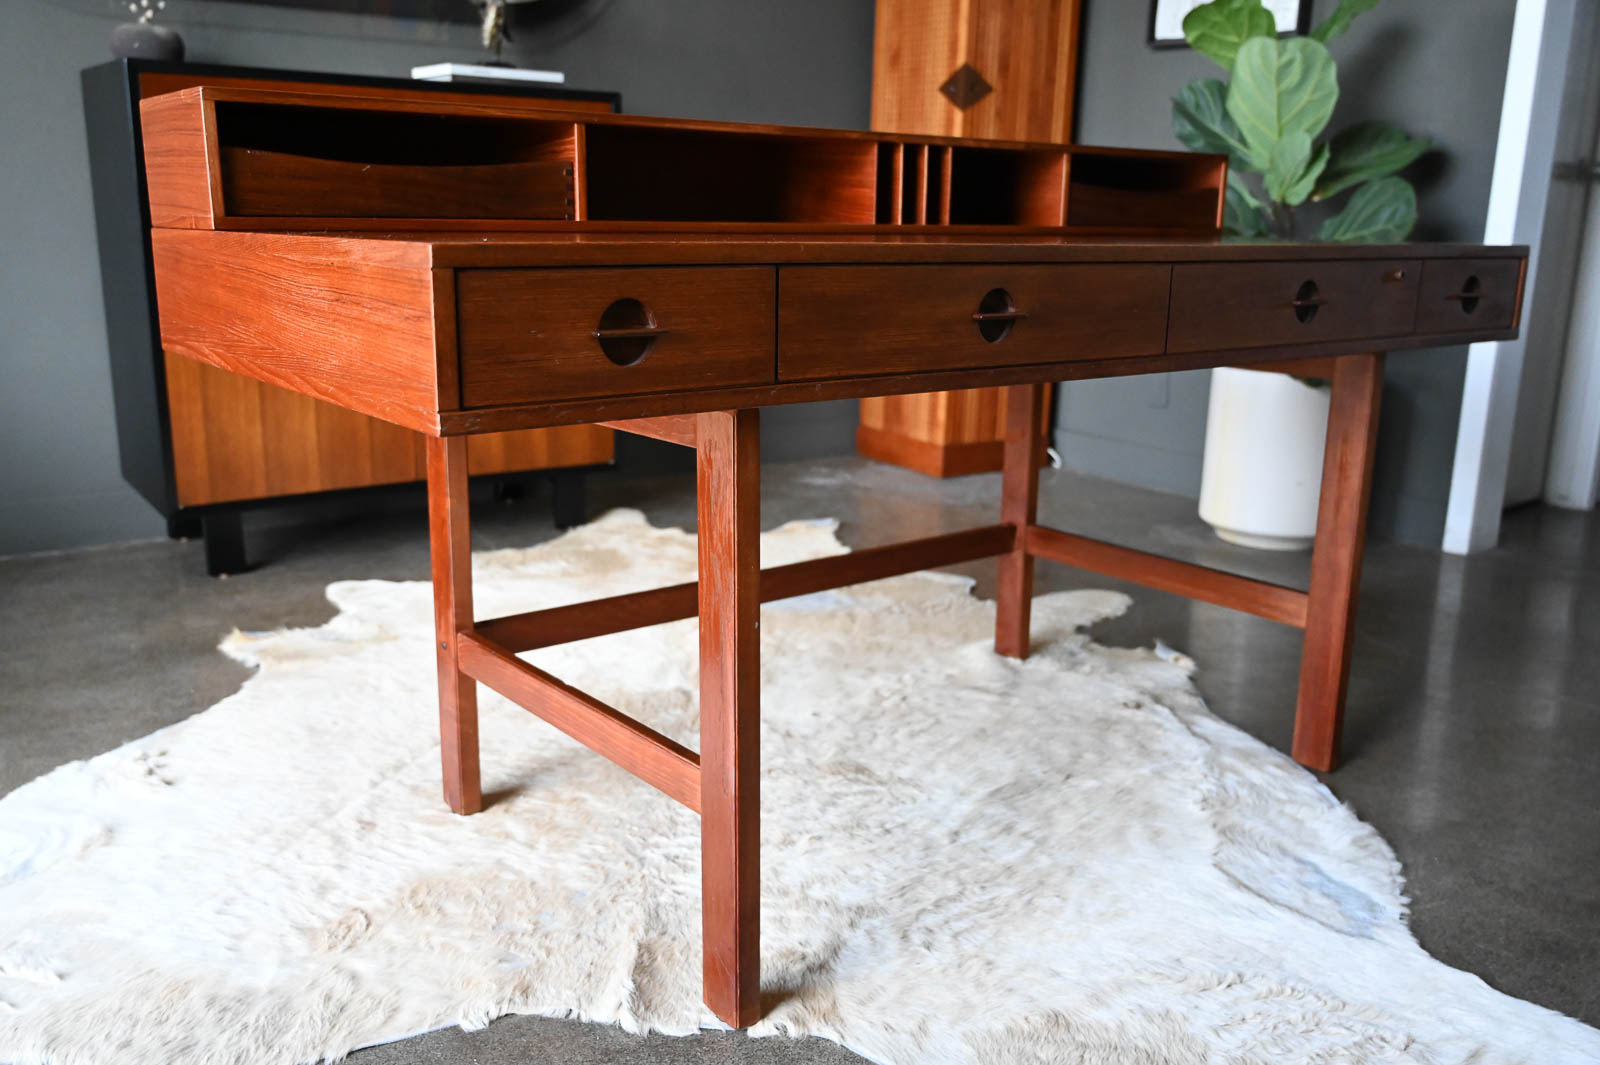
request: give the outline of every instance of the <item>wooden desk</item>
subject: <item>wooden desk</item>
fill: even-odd
[[[661,154],[644,189],[594,171],[604,153],[567,156],[586,177],[564,187],[522,142],[510,157],[544,194],[541,220],[286,218],[284,189],[321,189],[346,159],[272,159],[273,181],[229,171],[253,160],[228,149],[227,130],[256,128],[208,108],[204,92],[145,104],[156,273],[165,349],[426,433],[445,798],[463,815],[481,808],[475,683],[485,683],[702,815],[705,997],[712,1010],[734,1027],[759,1018],[759,602],[980,558],[999,558],[996,651],[1026,657],[1034,561],[1061,561],[1296,625],[1305,631],[1293,755],[1305,765],[1330,770],[1337,760],[1385,350],[1514,336],[1526,249],[1423,245],[1385,247],[1221,245],[1213,237],[1221,161],[1156,155],[1085,154],[1086,163],[1025,145],[1019,160],[959,155],[1003,150],[985,145],[604,118],[562,142]],[[1332,381],[1333,394],[1311,584],[1308,593],[1165,559],[1038,525],[1035,510],[1045,382],[1232,365],[1286,364]],[[697,449],[700,582],[487,620],[472,612],[465,442],[476,433],[597,422]],[[1009,384],[1000,521],[977,529],[762,571],[759,565],[759,409],[769,405]],[[699,616],[702,729],[697,753],[515,657],[532,648]],[[718,167],[738,163],[783,187],[777,198],[717,186],[745,216],[693,224],[670,216],[674,196],[710,212],[733,210],[686,179],[709,153]],[[1168,230],[1198,230],[1163,239],[1107,236],[1103,221],[1148,207]],[[821,145],[814,159],[786,140],[743,157],[744,137],[798,137]],[[1129,160],[1138,176],[1125,196],[1105,169]],[[960,225],[962,210],[1005,220]],[[446,187],[460,172],[419,175]],[[676,134],[702,138],[679,156]],[[1076,208],[1072,172],[1087,177]],[[1175,178],[1170,196],[1148,186]]]

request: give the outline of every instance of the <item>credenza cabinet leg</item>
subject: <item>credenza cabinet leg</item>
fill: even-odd
[[[747,1027],[761,1017],[759,993],[759,769],[759,532],[759,411],[705,413],[697,417],[697,446],[702,854],[703,968],[705,1002],[719,1018],[735,1028]]]
[[[206,515],[200,521],[207,572],[211,576],[222,576],[246,572],[248,568],[242,517],[242,513],[237,510],[227,510]]]
[[[995,649],[1000,654],[1024,660],[1029,652],[1034,559],[1026,550],[1026,529],[1036,521],[1038,489],[1038,463],[1042,433],[1045,385],[1024,385],[1005,388],[1006,417],[1003,456],[1002,521],[1016,528],[1017,536],[1013,549],[999,560],[996,599],[997,603]]]
[[[1328,772],[1338,766],[1343,712],[1347,686],[1383,378],[1383,354],[1363,354],[1338,358],[1335,365],[1305,629],[1292,750],[1294,759],[1307,767]]]
[[[476,682],[462,673],[458,665],[458,633],[472,630],[473,616],[466,436],[426,438],[426,448],[432,580],[434,593],[435,637],[439,687],[439,707],[444,797],[451,809],[459,814],[477,813],[482,807],[480,776]]]

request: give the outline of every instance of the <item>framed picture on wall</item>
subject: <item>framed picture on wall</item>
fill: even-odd
[[[1182,26],[1185,15],[1208,0],[1152,0],[1149,41],[1154,47],[1187,47]],[[1262,0],[1262,5],[1274,15],[1280,36],[1309,33],[1312,0]]]

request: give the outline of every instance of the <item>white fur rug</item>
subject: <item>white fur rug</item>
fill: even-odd
[[[1126,606],[1106,591],[1045,595],[1035,607],[1037,654],[1023,665],[991,653],[992,609],[951,576],[915,575],[773,605],[764,612],[764,988],[785,995],[756,1033],[820,1034],[885,1063],[939,1063],[1571,1063],[1600,1061],[1600,1032],[1503,994],[1426,956],[1407,930],[1399,867],[1388,846],[1303,770],[1207,712],[1178,661],[1094,645],[1079,629]],[[538,721],[486,693],[482,718],[487,812],[458,819],[440,801],[428,585],[352,580],[328,589],[341,614],[319,629],[230,636],[223,649],[260,670],[237,695],[182,723],[89,761],[69,764],[0,800],[0,1060],[22,1063],[294,1063],[447,1024],[480,1026],[505,1013],[538,1013],[682,1034],[716,1023],[699,999],[697,818]],[[694,538],[619,511],[545,546],[477,557],[479,614],[484,616],[693,578]],[[540,652],[535,661],[688,743],[697,737],[692,621]],[[788,525],[763,539],[768,564],[843,551],[826,523]]]

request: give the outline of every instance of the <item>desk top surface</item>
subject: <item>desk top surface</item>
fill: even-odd
[[[224,237],[265,250],[274,246],[410,267],[503,268],[527,266],[728,263],[787,264],[873,262],[1154,262],[1177,263],[1271,262],[1283,264],[1348,260],[1411,260],[1526,257],[1528,247],[1457,243],[1361,244],[1223,241],[1219,239],[957,234],[850,234],[623,232],[554,233],[514,231],[468,232],[262,232],[234,231]],[[204,231],[169,231],[157,239],[202,240],[210,234]]]

